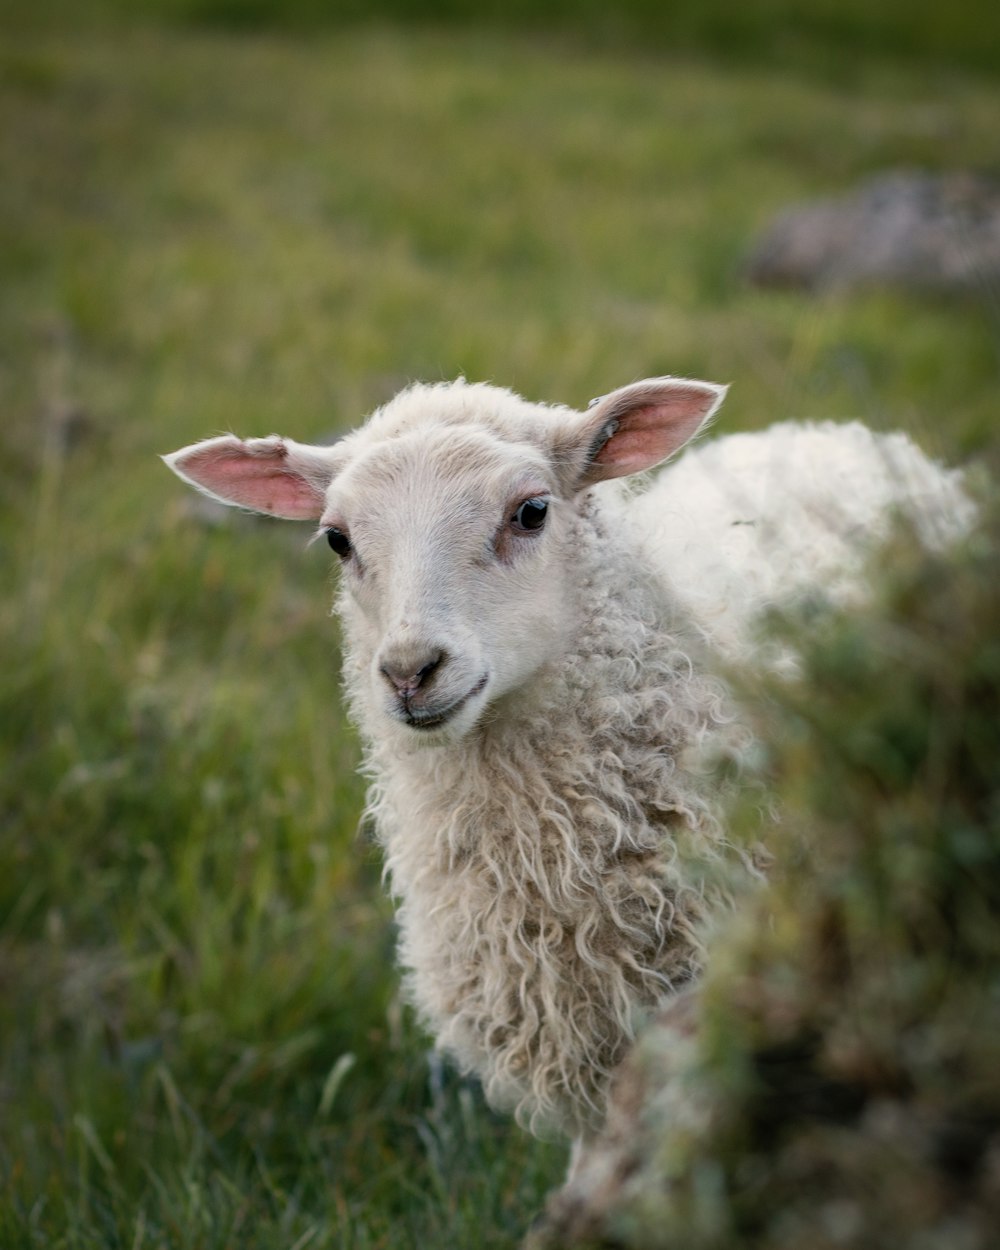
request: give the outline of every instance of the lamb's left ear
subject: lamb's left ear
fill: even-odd
[[[576,489],[581,489],[606,479],[637,473],[655,466],[678,450],[710,420],[725,396],[728,387],[702,381],[669,377],[662,377],[637,382],[618,389],[594,402],[581,417],[574,431],[575,450],[578,455]]]
[[[326,489],[335,474],[339,458],[335,448],[301,444],[276,436],[244,440],[228,435],[199,442],[163,457],[166,464],[183,479],[200,491],[221,502],[288,519],[320,519],[324,506]]]

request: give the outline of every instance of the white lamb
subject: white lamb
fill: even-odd
[[[724,388],[698,381],[659,377],[615,390],[583,412],[526,402],[508,390],[460,382],[409,387],[344,440],[325,448],[279,438],[206,440],[165,458],[178,475],[219,500],[278,516],[316,520],[343,564],[338,606],[346,633],[346,691],[367,743],[370,803],[398,908],[399,953],[412,999],[439,1046],[482,1079],[488,1098],[536,1131],[556,1127],[579,1137],[600,1124],[609,1077],[623,1059],[643,1015],[697,975],[705,917],[722,899],[699,867],[724,853],[725,843],[697,750],[732,718],[724,686],[693,661],[707,638],[732,655],[748,651],[752,616],[765,603],[817,586],[846,591],[866,533],[884,529],[891,505],[917,498],[922,516],[957,519],[968,512],[958,477],[934,465],[903,436],[878,438],[859,426],[779,426],[762,434],[732,436],[689,453],[640,494],[608,480],[649,470],[701,430],[723,398]]]

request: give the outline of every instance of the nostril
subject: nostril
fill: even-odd
[[[395,689],[404,699],[409,697],[429,681],[432,676],[442,664],[445,658],[445,653],[437,649],[418,657],[411,656],[386,657],[379,666],[381,672]]]
[[[415,674],[418,686],[423,684],[440,666],[444,658],[443,652],[439,651],[428,660]]]

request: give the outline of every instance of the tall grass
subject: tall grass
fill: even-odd
[[[938,96],[922,68],[861,58],[853,89],[683,58],[621,57],[469,32],[323,31],[304,39],[146,24],[59,26],[11,21],[0,45],[0,648],[0,1246],[512,1246],[563,1165],[562,1148],[534,1142],[484,1110],[476,1090],[427,1058],[425,1040],[398,997],[390,910],[380,894],[379,863],[359,823],[356,746],[339,703],[327,559],[296,530],[199,508],[162,469],[156,454],[222,429],[318,438],[341,430],[410,377],[489,377],[533,396],[579,403],[633,377],[675,371],[735,382],[723,427],[753,427],[776,417],[857,415],[914,429],[933,450],[959,457],[992,439],[998,366],[996,322],[987,305],[907,302],[884,293],[821,302],[746,289],[739,265],[748,237],[778,204],[895,163],[995,162],[995,88],[957,75]]]

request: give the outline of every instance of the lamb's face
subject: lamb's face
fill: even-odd
[[[169,466],[194,487],[224,502],[295,520],[317,519],[343,562],[344,588],[340,603],[348,629],[353,671],[360,665],[366,702],[379,722],[424,743],[454,741],[468,732],[499,699],[528,684],[559,653],[574,625],[568,582],[572,577],[573,553],[569,533],[580,493],[606,479],[643,471],[665,459],[697,431],[720,403],[725,388],[688,379],[654,378],[615,390],[583,411],[527,403],[509,391],[483,384],[452,383],[410,388],[377,413],[360,430],[331,447],[302,444],[278,436],[244,440],[228,435],[191,445],[165,458]]]
[[[552,460],[532,444],[506,441],[482,427],[458,423],[364,442],[328,489],[320,524],[341,560],[343,581],[341,603],[355,663],[361,667],[368,708],[412,739],[431,743],[457,740],[478,723],[492,703],[530,681],[559,651],[569,624],[565,579],[568,574],[565,537],[575,504],[561,497]]]

